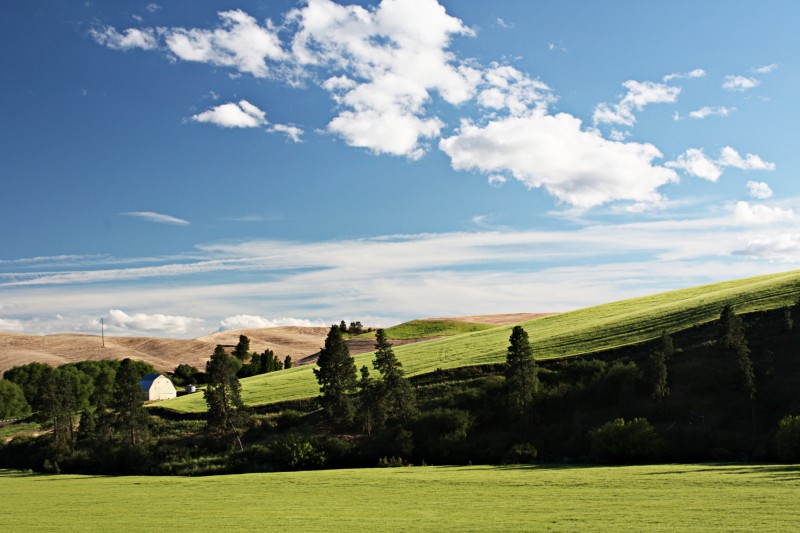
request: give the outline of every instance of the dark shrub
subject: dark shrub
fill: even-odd
[[[637,418],[629,422],[619,418],[597,428],[590,433],[593,454],[595,458],[603,462],[620,463],[641,463],[654,460],[659,454],[661,447],[661,440],[656,432],[645,418]]]
[[[521,443],[512,446],[506,454],[503,461],[506,464],[531,464],[535,462],[538,454],[537,450],[531,443]]]
[[[776,434],[776,444],[778,456],[783,462],[796,463],[800,462],[800,416],[787,416],[782,419],[779,424],[779,428]]]

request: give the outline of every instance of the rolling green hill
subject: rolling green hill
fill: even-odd
[[[386,329],[385,331],[388,339],[401,340],[416,339],[432,337],[443,337],[475,332],[493,328],[494,326],[486,324],[467,322],[446,321],[434,320],[413,320]],[[358,338],[375,338],[375,332],[373,331],[358,336]]]
[[[730,303],[740,313],[774,309],[794,303],[800,294],[800,270],[689,288],[611,303],[546,317],[522,323],[529,335],[536,358],[541,360],[580,355],[642,342],[658,337],[663,329],[672,332],[717,319],[723,305]],[[504,362],[511,326],[503,326],[397,347],[395,352],[409,375],[423,374],[439,368],[445,369]],[[311,397],[318,394],[318,386],[310,366],[303,366],[242,380],[244,401],[251,406]],[[196,394],[156,404],[161,407],[186,412],[199,412],[206,409],[202,395]],[[355,356],[356,366],[371,365],[372,353]]]

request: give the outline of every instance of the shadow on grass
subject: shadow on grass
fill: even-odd
[[[800,465],[753,464],[733,463],[712,463],[708,464],[696,465],[704,468],[689,468],[660,471],[645,474],[653,476],[672,474],[711,473],[733,475],[755,475],[781,481],[795,481],[800,480]]]

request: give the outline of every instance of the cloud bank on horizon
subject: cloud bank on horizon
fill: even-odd
[[[216,145],[231,158],[205,164],[210,176],[196,181],[213,198],[223,186],[241,190],[241,205],[211,203],[192,190],[173,191],[174,197],[153,197],[150,204],[119,207],[102,224],[130,228],[130,246],[122,253],[103,253],[78,243],[0,259],[0,331],[43,333],[96,331],[101,313],[113,334],[196,336],[220,329],[324,324],[344,318],[379,326],[422,316],[563,310],[704,282],[789,269],[800,260],[800,192],[788,185],[796,168],[736,121],[755,124],[753,106],[769,103],[771,81],[789,71],[782,59],[764,54],[737,65],[701,54],[617,69],[622,77],[603,87],[594,87],[595,72],[570,74],[570,58],[591,48],[540,28],[528,40],[559,59],[547,68],[497,46],[483,48],[490,32],[529,33],[536,18],[509,17],[498,4],[480,18],[460,3],[432,0],[375,0],[366,5],[329,0],[306,0],[279,12],[243,1],[242,5],[189,17],[167,5],[148,4],[110,25],[102,15],[88,17],[81,38],[111,63],[167,69],[193,80],[203,98],[171,94],[170,103],[186,100],[171,118],[204,151]],[[375,193],[360,180],[335,184],[366,203],[385,203],[384,212],[406,209],[409,223],[374,229],[378,208],[330,239],[317,237],[313,230],[339,221],[312,217],[303,231],[284,190],[322,188],[292,169],[293,158],[314,158],[310,143],[320,152],[344,151],[345,175],[424,173],[434,180],[481,178],[477,185],[434,198],[445,224],[411,225],[420,214]],[[449,207],[468,196],[503,198],[487,203],[455,223]],[[283,145],[256,158],[241,147],[258,133]],[[157,137],[165,150],[147,157],[169,159],[179,140]],[[147,239],[169,239],[171,253],[148,252]],[[312,200],[311,213],[335,193],[327,189]],[[256,180],[270,181],[261,196],[248,192]],[[250,222],[248,230],[222,231],[236,223]],[[111,183],[113,178],[90,176],[93,182]]]

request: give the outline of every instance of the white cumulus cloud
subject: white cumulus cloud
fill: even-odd
[[[738,152],[731,147],[727,146],[720,151],[719,164],[723,166],[736,168],[744,170],[774,170],[777,166],[773,163],[764,161],[757,155],[748,153],[743,159]]]
[[[321,68],[332,74],[323,85],[342,109],[328,125],[328,130],[343,138],[347,144],[368,149],[373,152],[418,158],[424,153],[423,139],[439,136],[443,123],[438,117],[428,116],[425,106],[436,92],[448,103],[459,104],[472,97],[481,78],[480,72],[457,61],[448,49],[452,36],[474,34],[460,20],[447,14],[445,8],[435,0],[382,1],[374,10],[355,5],[343,6],[328,0],[310,0],[305,6],[292,12],[288,18],[298,26],[292,42],[293,59],[306,69]]]
[[[744,201],[738,201],[734,208],[734,216],[737,221],[748,224],[771,224],[777,222],[782,222],[795,220],[795,215],[793,209],[784,209],[777,207],[771,207],[761,204],[754,204]]]
[[[750,196],[757,199],[767,199],[772,197],[773,193],[772,189],[767,183],[758,181],[748,181],[747,185]]]
[[[240,10],[231,10],[218,13],[222,24],[212,30],[194,28],[190,29],[172,28],[165,31],[165,41],[168,48],[175,56],[183,60],[206,63],[219,66],[231,67],[242,73],[247,73],[260,78],[267,77],[270,72],[266,60],[283,60],[288,56],[281,46],[277,28],[268,19],[263,26],[252,16]]]
[[[190,317],[171,315],[138,313],[130,314],[118,309],[110,309],[109,314],[108,325],[119,330],[130,330],[138,332],[159,332],[181,334],[186,332],[202,323],[204,320]]]
[[[671,168],[682,169],[688,174],[711,181],[717,181],[722,174],[722,170],[713,159],[709,158],[702,149],[690,148],[682,154],[674,161],[667,162],[666,166]]]
[[[483,79],[482,88],[477,96],[478,103],[484,107],[497,110],[506,109],[512,114],[518,115],[526,112],[533,107],[544,109],[555,99],[550,93],[550,87],[539,80],[532,79],[526,74],[511,66],[492,63],[483,73]]]
[[[94,28],[90,30],[90,34],[97,43],[112,49],[119,50],[128,50],[137,48],[145,50],[152,50],[156,48],[158,44],[153,29],[142,29],[130,28],[120,32],[110,26],[106,26],[102,28]]]
[[[587,208],[616,200],[627,200],[653,202],[661,198],[656,190],[665,183],[679,179],[673,170],[653,164],[653,160],[663,155],[651,144],[611,142],[595,132],[583,130],[579,119],[568,114],[546,115],[537,111],[525,116],[500,118],[482,126],[465,121],[453,136],[441,140],[439,146],[451,159],[452,167],[457,170],[477,170],[485,173],[510,172],[514,177],[530,188],[543,187],[560,201],[581,208]]]
[[[278,124],[272,124],[266,131],[273,132],[282,133],[286,135],[292,142],[298,143],[302,142],[302,136],[305,132],[300,128],[294,125]]]
[[[742,92],[756,87],[760,85],[760,81],[755,78],[736,75],[727,75],[723,81],[723,88],[730,91],[735,91]]]
[[[600,103],[595,109],[593,116],[593,120],[595,124],[607,123],[612,124],[620,124],[632,127],[636,121],[634,110],[641,111],[649,104],[660,103],[675,103],[682,89],[651,81],[640,82],[633,80],[628,80],[622,84],[628,90],[617,104]]]
[[[259,127],[266,124],[265,113],[256,106],[245,100],[241,100],[237,103],[231,102],[219,105],[201,113],[191,116],[192,120],[196,122],[212,123],[221,127],[230,128],[246,128]]]
[[[774,170],[776,167],[774,163],[764,161],[760,156],[748,153],[744,158],[733,148],[726,146],[721,150],[718,159],[713,159],[707,156],[702,149],[690,148],[674,160],[666,163],[667,167],[684,170],[687,174],[711,181],[717,181],[727,166],[744,170]]]

